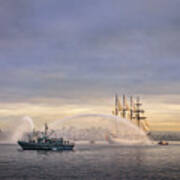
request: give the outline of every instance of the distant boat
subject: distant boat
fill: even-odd
[[[95,144],[95,140],[90,140],[89,143],[91,144]]]
[[[73,150],[75,144],[63,139],[64,138],[50,138],[50,136],[53,132],[52,130],[51,134],[48,133],[48,127],[46,123],[45,126],[44,132],[33,131],[32,134],[31,136],[30,134],[28,141],[23,141],[19,140],[18,143],[24,151],[25,150]]]
[[[168,142],[161,140],[161,142],[160,140],[158,144],[161,145],[168,145]]]

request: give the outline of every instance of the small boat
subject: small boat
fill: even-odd
[[[160,145],[168,145],[168,142],[162,140],[157,143]]]
[[[95,141],[94,140],[90,140],[89,143],[91,144],[95,144]]]
[[[28,141],[23,141],[19,140],[18,143],[24,151],[25,150],[50,150],[54,151],[65,150],[73,150],[75,144],[74,143],[70,143],[68,140],[64,140],[61,136],[61,138],[50,138],[48,132],[48,128],[47,124],[45,124],[45,128],[44,132],[39,132],[33,131],[32,135],[30,136]]]

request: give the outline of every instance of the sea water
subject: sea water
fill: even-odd
[[[55,123],[50,125],[50,129],[54,129],[64,137],[69,138],[75,137],[76,140],[86,140],[86,143],[81,143],[75,141],[76,145],[74,151],[65,151],[61,152],[47,151],[24,151],[15,143],[16,141],[13,137],[20,138],[26,132],[32,131],[33,126],[33,122],[29,117],[23,118],[22,122],[17,126],[16,131],[12,133],[12,139],[15,141],[5,141],[10,144],[0,144],[0,180],[37,180],[41,179],[50,180],[64,179],[103,180],[111,180],[126,179],[130,180],[151,179],[167,179],[171,180],[176,179],[180,179],[180,145],[179,141],[180,137],[177,133],[176,136],[170,135],[165,133],[164,135],[155,133],[150,138],[146,136],[146,134],[130,122],[124,119],[117,118],[112,116],[102,115],[81,115],[74,117],[56,121]],[[159,139],[168,140],[177,140],[172,142],[167,146],[163,146],[157,145]],[[98,143],[105,140],[105,134],[111,135],[111,137],[115,144],[101,143]],[[90,140],[94,140],[94,144],[90,144]],[[155,139],[156,141],[150,141],[151,138]]]
[[[151,145],[153,146],[143,145],[124,146],[115,144],[114,145],[104,144],[77,144],[74,151],[52,152],[54,151],[22,151],[18,145],[6,144],[0,144],[0,179],[5,180],[38,180],[42,179],[49,180],[65,179],[102,180],[111,180],[126,179],[130,180],[151,179],[163,180],[167,179],[171,180],[176,179],[180,179],[180,145],[175,143],[167,146]]]

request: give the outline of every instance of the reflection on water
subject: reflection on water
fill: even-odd
[[[50,151],[21,151],[17,145],[0,145],[1,152],[0,155],[0,179],[9,179],[7,180],[16,179],[65,179],[109,179],[131,179],[135,180],[144,179],[180,179],[180,145],[158,146],[159,145],[147,146],[123,146],[117,145],[95,144],[92,145],[88,144],[77,145],[75,151],[52,152]]]

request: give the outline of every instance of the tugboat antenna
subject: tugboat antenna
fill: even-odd
[[[45,136],[47,136],[48,126],[46,122],[45,125]]]

